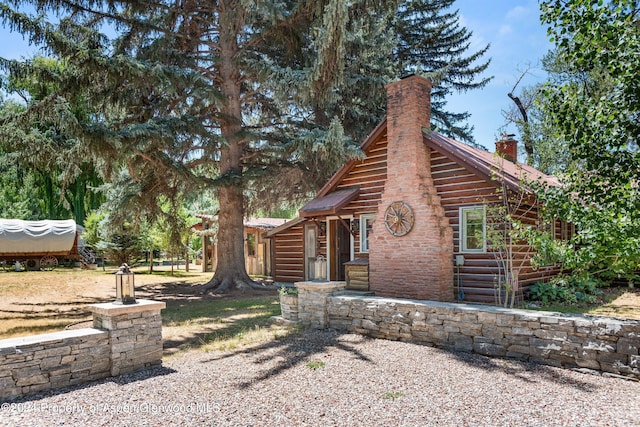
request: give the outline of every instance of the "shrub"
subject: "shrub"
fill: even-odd
[[[282,286],[279,289],[279,293],[281,296],[290,295],[298,295],[298,289],[294,287]]]
[[[539,282],[532,286],[529,295],[531,300],[540,301],[544,306],[553,303],[573,304],[582,303],[594,303],[598,295],[603,294],[599,288],[607,285],[600,280],[593,277],[558,276],[546,283]]]

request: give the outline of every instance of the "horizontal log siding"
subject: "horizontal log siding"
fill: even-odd
[[[359,221],[360,215],[365,214],[376,213],[378,205],[380,201],[387,175],[387,136],[386,131],[381,134],[379,138],[368,147],[365,152],[366,157],[361,161],[356,161],[352,168],[338,184],[337,189],[358,185],[360,189],[358,197],[347,205],[343,210],[345,216],[352,215],[355,220]],[[358,230],[354,237],[354,251],[356,256],[360,256],[360,234]]]
[[[461,253],[459,243],[460,234],[459,219],[459,208],[463,206],[477,206],[498,201],[496,193],[497,184],[473,173],[442,154],[432,150],[431,155],[432,176],[447,217],[453,229],[454,237],[454,255],[463,255],[465,259],[464,266],[459,267],[459,275],[456,267],[455,281],[460,280],[464,290],[465,301],[488,303],[495,303],[494,280],[500,272],[495,254],[490,252],[482,253]],[[531,267],[529,260],[533,253],[531,247],[523,243],[514,247],[514,264],[520,267],[519,281],[523,291],[538,280],[547,280],[554,271],[553,268],[544,268],[534,271]],[[537,212],[533,209],[519,209],[522,221],[531,224],[535,224],[537,220]]]
[[[387,136],[385,131],[378,139],[368,147],[365,153],[366,157],[361,161],[357,161],[338,184],[336,189],[357,185],[360,187],[360,192],[357,198],[348,204],[344,209],[345,215],[353,215],[354,218],[359,218],[360,214],[369,213],[375,213],[379,204],[386,179],[387,161]]]
[[[280,282],[295,282],[304,280],[304,223],[290,228],[283,231],[274,236],[273,240],[274,248],[274,261],[273,276],[275,281]]]

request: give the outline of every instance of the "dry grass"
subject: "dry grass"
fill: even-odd
[[[269,292],[258,292],[251,295],[239,295],[194,301],[183,301],[169,306],[163,312],[163,338],[167,354],[197,348],[207,351],[220,350],[231,350],[239,347],[277,340],[297,330],[294,326],[273,322],[272,318],[280,314],[280,308],[276,290]]]
[[[116,269],[98,270],[92,271],[88,270],[60,268],[49,272],[0,272],[0,339],[61,330],[72,323],[88,321],[91,317],[86,305],[110,301],[115,298],[115,281],[113,275]],[[160,271],[156,274],[148,275],[144,269],[136,269],[136,288],[141,296],[157,293],[157,288],[171,284],[184,284],[206,281],[211,277],[211,273],[186,272],[182,270],[175,271],[174,276],[169,276],[170,272]]]
[[[184,269],[171,272],[169,267],[164,267],[150,276],[143,268],[135,269],[136,297],[165,301],[168,307],[162,311],[165,355],[196,348],[206,350],[225,350],[279,339],[298,329],[284,324],[273,324],[272,317],[280,314],[277,290],[258,291],[247,294],[225,295],[199,295],[196,284],[205,282],[211,278],[212,273],[201,273],[195,267],[188,274]],[[57,269],[51,272],[0,272],[0,339],[64,330],[69,327],[91,327],[91,315],[87,307],[89,304],[112,301],[115,297],[114,269],[93,271],[76,269]]]
[[[592,308],[586,313],[589,314],[616,317],[635,319],[640,320],[640,289],[620,288],[613,288],[609,290],[605,303]]]

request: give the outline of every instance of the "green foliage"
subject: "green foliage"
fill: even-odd
[[[66,105],[71,116],[43,117],[26,117],[30,106],[48,99],[60,87],[55,80],[47,80],[42,76],[57,76],[67,71],[60,61],[42,57],[36,57],[29,61],[27,69],[9,76],[7,88],[17,94],[25,101],[27,105],[19,105],[14,101],[2,102],[0,116],[0,172],[6,172],[11,182],[0,182],[0,193],[7,193],[7,200],[29,197],[31,202],[22,204],[20,200],[14,200],[14,207],[11,212],[1,213],[6,217],[28,219],[64,219],[73,218],[78,224],[83,224],[87,212],[97,208],[103,200],[98,189],[102,182],[91,161],[81,149],[71,133],[64,130],[68,123],[61,126],[60,121],[74,122],[86,113],[82,100],[74,99],[72,103]],[[59,113],[58,107],[49,113]]]
[[[473,127],[466,122],[469,117],[468,112],[451,112],[446,110],[446,97],[454,91],[465,91],[485,87],[492,79],[479,77],[486,70],[491,60],[484,59],[490,45],[481,46],[477,51],[470,51],[472,32],[460,24],[459,16],[453,0],[413,0],[400,2],[393,29],[397,39],[397,44],[394,49],[394,59],[397,77],[412,73],[422,73],[429,74],[435,83],[431,96],[432,124],[438,131],[455,138],[473,143],[472,131]]]
[[[306,364],[306,366],[312,370],[316,370],[325,367],[325,362],[321,361],[311,361]]]
[[[357,145],[384,115],[386,83],[412,70],[439,76],[443,88],[465,89],[484,86],[487,80],[473,81],[488,64],[473,65],[487,50],[468,55],[470,34],[459,27],[457,14],[442,12],[453,0],[413,2],[324,0],[315,2],[250,1],[177,3],[163,0],[153,3],[96,1],[38,2],[19,0],[0,8],[0,18],[7,27],[21,32],[55,61],[0,61],[11,82],[32,89],[26,111],[0,123],[0,134],[10,137],[15,146],[66,148],[66,166],[58,172],[67,179],[78,175],[86,158],[109,184],[105,188],[111,222],[140,224],[142,216],[151,223],[160,217],[167,221],[171,245],[175,251],[183,226],[178,208],[190,194],[213,188],[219,203],[220,247],[216,280],[228,283],[249,282],[242,257],[242,218],[245,214],[278,205],[284,200],[300,201],[319,188],[342,163],[359,155]],[[435,114],[445,125],[455,126],[467,116],[451,116],[446,120]],[[420,22],[396,32],[396,22],[417,18]],[[404,52],[400,67],[392,62],[394,52]],[[434,46],[429,56],[424,56],[423,46]],[[37,4],[38,16],[31,15],[30,6]],[[444,54],[442,39],[452,42]],[[56,16],[56,22],[47,22],[45,16]],[[439,100],[433,104],[436,110],[444,105]],[[439,59],[427,64],[425,57]]]
[[[580,278],[576,276],[568,276],[560,275],[547,282],[538,282],[530,288],[529,298],[534,301],[539,301],[544,305],[549,305],[555,303],[569,304],[590,303],[594,303],[598,295],[602,294],[600,287],[605,285],[602,281],[592,278]]]
[[[298,289],[294,287],[285,286],[281,286],[279,289],[279,295],[283,296],[292,295],[298,295]]]
[[[640,103],[640,88],[637,77],[640,73],[640,31],[637,2],[627,0],[618,0],[594,2],[583,0],[549,0],[541,2],[542,21],[549,25],[549,33],[556,45],[557,64],[562,64],[561,73],[543,88],[543,109],[558,139],[565,145],[569,158],[568,167],[561,176],[563,186],[550,188],[537,187],[537,194],[544,207],[545,220],[565,219],[575,225],[576,233],[565,242],[552,242],[550,236],[537,238],[542,254],[579,277],[625,278],[633,280],[640,269],[640,223],[636,220],[640,215],[640,154],[638,146]]]
[[[549,175],[557,175],[565,172],[570,165],[571,161],[567,144],[561,137],[557,135],[556,128],[552,119],[547,110],[549,106],[545,97],[544,83],[540,83],[530,87],[523,87],[518,95],[510,94],[519,100],[524,113],[513,103],[508,110],[503,113],[506,119],[516,125],[526,156],[524,162]],[[561,84],[566,81],[570,65],[563,63],[563,59],[555,51],[551,51],[542,59],[543,69],[547,74],[551,84]],[[513,88],[514,93],[519,82]],[[530,72],[528,69],[522,76]]]
[[[119,232],[113,232],[105,236],[103,240],[97,244],[96,249],[105,254],[111,263],[115,265],[119,265],[126,263],[132,266],[141,259],[142,253],[142,247],[139,236],[131,232],[130,228],[125,227]]]
[[[395,401],[397,399],[405,395],[403,394],[405,393],[398,391],[394,392],[387,392],[383,393],[382,398],[384,399],[391,400]]]
[[[84,224],[85,230],[83,237],[88,247],[96,248],[101,240],[100,233],[100,225],[101,221],[103,221],[105,217],[104,213],[96,211],[92,211],[87,217]]]

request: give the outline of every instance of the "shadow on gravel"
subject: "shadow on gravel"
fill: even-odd
[[[358,349],[358,343],[376,339],[360,335],[358,340],[346,342],[340,339],[341,333],[336,331],[320,331],[306,330],[301,333],[289,336],[285,338],[249,348],[221,354],[200,363],[208,363],[240,355],[251,355],[254,359],[253,363],[260,364],[275,360],[280,361],[276,366],[263,372],[250,380],[240,384],[240,388],[250,387],[252,383],[268,379],[296,366],[308,362],[315,355],[325,355],[335,349],[349,352],[359,359],[375,365],[376,361],[369,358]],[[418,343],[410,343],[417,346],[426,346],[445,353],[473,369],[480,369],[493,372],[499,371],[517,378],[525,383],[535,384],[545,382],[554,383],[573,388],[586,392],[594,392],[598,387],[588,381],[580,381],[569,371],[565,374],[562,369],[544,365],[534,362],[529,362],[512,359],[493,358],[478,354],[455,351],[449,349],[439,348]]]
[[[374,364],[375,362],[358,350],[357,343],[373,339],[362,335],[360,341],[353,341],[346,343],[339,340],[341,333],[334,331],[323,331],[319,332],[307,330],[299,334],[289,336],[285,338],[249,348],[228,353],[200,362],[207,363],[243,354],[257,355],[253,363],[260,364],[273,360],[283,360],[275,366],[247,382],[240,383],[240,388],[248,388],[255,382],[268,379],[296,366],[309,361],[310,356],[328,353],[335,348],[350,353],[360,360]]]
[[[474,353],[457,352],[451,350],[441,349],[460,361],[473,367],[489,371],[499,371],[515,377],[525,382],[533,384],[543,382],[550,382],[572,387],[582,391],[589,392],[595,391],[594,385],[588,382],[577,380],[570,375],[563,373],[563,368],[557,368],[534,362],[521,361],[516,359],[494,358]]]
[[[90,388],[101,384],[112,383],[119,385],[124,385],[153,378],[172,374],[178,372],[173,369],[165,367],[160,365],[155,367],[142,370],[134,373],[130,373],[115,377],[110,377],[94,381],[81,384],[48,390],[16,398],[10,401],[13,403],[36,401],[48,397],[60,395],[79,390]],[[97,404],[103,402],[80,402],[85,405]],[[0,402],[4,402],[1,398]],[[0,420],[0,425],[3,423]]]

